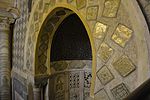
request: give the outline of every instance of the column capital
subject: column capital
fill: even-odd
[[[19,10],[16,8],[12,7],[8,7],[8,8],[4,10],[5,9],[0,9],[0,13],[1,11],[0,16],[0,29],[4,30],[8,30],[10,26],[11,23],[14,23],[17,18],[19,18],[20,14]]]
[[[16,20],[15,19],[6,17],[1,17],[0,15],[0,30],[9,30],[10,26],[10,23],[12,23]]]

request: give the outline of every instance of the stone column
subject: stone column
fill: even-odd
[[[41,100],[41,88],[37,87],[35,87],[33,88],[34,100]]]
[[[10,20],[6,17],[2,18],[1,16],[0,18],[0,100],[9,100],[11,99],[10,90],[11,90],[10,87],[10,40],[9,42],[10,38],[9,40],[10,36],[9,38],[10,34]]]

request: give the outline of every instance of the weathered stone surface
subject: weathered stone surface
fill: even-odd
[[[95,96],[94,100],[110,100],[108,96],[108,95],[104,89],[102,89],[98,91],[95,95]]]

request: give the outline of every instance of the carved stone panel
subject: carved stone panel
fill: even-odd
[[[69,92],[70,100],[80,100],[81,95],[82,91],[80,91],[81,86],[80,81],[80,72],[79,71],[75,71],[73,72],[69,72],[69,77],[70,81],[69,84],[70,88],[69,86]]]
[[[117,12],[120,4],[120,0],[105,0],[103,12],[103,16],[108,17],[116,17]]]
[[[100,58],[103,62],[107,62],[113,53],[113,49],[108,45],[106,43],[102,43],[99,48],[98,51],[98,57],[100,57]]]
[[[103,39],[105,37],[108,26],[100,22],[98,22],[95,24],[94,33],[94,37],[99,39]]]
[[[51,62],[51,68],[55,69],[55,71],[60,71],[65,70],[68,66],[67,62],[63,61],[57,61],[55,62]]]
[[[54,82],[55,86],[54,84],[55,98],[55,100],[65,100],[66,98],[65,94],[66,88],[66,82],[67,84],[66,79],[67,77],[63,74],[58,74],[55,79],[55,84]]]
[[[126,84],[122,83],[118,85],[111,90],[112,93],[115,99],[116,100],[122,100],[129,95],[129,91],[125,85]]]
[[[108,66],[102,66],[102,68],[101,68],[97,71],[97,75],[102,84],[105,85],[110,82],[110,81],[114,79],[114,77],[110,71],[107,67]]]
[[[104,89],[102,89],[98,91],[95,95],[95,96],[94,100],[110,100],[108,95]]]
[[[89,20],[96,20],[97,19],[99,6],[89,6],[87,9],[86,16],[88,21]]]
[[[114,68],[117,70],[120,75],[124,77],[128,75],[133,71],[135,70],[135,66],[129,58],[128,56],[124,55],[122,56],[121,56],[118,60],[113,63]]]
[[[119,24],[116,29],[113,35],[112,36],[112,40],[116,43],[122,47],[126,47],[125,46],[131,37],[133,32],[132,30],[125,26],[121,24]]]
[[[81,100],[80,97],[80,91],[76,89],[72,89],[71,91],[70,89],[70,96],[69,94],[70,98],[69,100]]]

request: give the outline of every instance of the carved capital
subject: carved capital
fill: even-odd
[[[0,30],[9,30],[10,26],[10,23],[12,23],[16,20],[15,19],[7,17],[1,17],[0,15]]]

